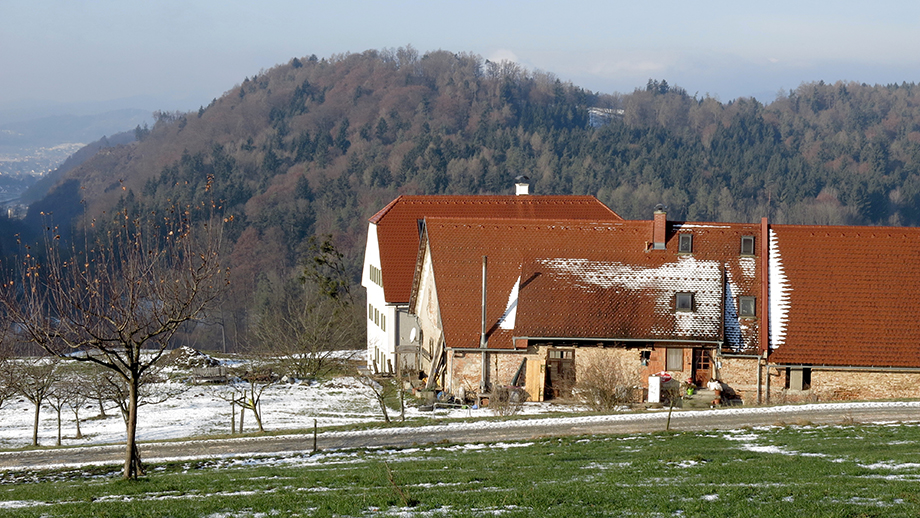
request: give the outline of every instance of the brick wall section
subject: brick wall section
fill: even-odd
[[[468,352],[448,351],[448,369],[449,375],[447,391],[453,394],[458,394],[461,388],[468,394],[479,393],[482,360],[480,352]],[[492,386],[506,386],[510,384],[521,365],[521,362],[528,358],[535,358],[536,354],[508,353],[490,351],[488,360],[489,380]],[[520,381],[521,386],[524,382],[525,370]]]
[[[901,398],[920,398],[920,373],[879,372],[857,371],[835,371],[813,370],[811,376],[811,389],[802,391],[785,389],[786,374],[784,368],[771,368],[771,381],[770,400],[771,404],[826,401],[869,400]]]
[[[766,378],[769,371],[770,381],[769,404],[775,404],[807,402],[912,398],[920,398],[920,373],[813,370],[811,376],[811,389],[802,391],[785,390],[786,378],[785,369],[771,364],[769,370],[764,366],[762,387],[765,404],[767,400]],[[664,349],[658,348],[652,350],[649,366],[641,366],[640,349],[580,347],[575,349],[576,382],[580,373],[597,361],[613,363],[619,361],[624,367],[634,368],[640,384],[647,388],[647,376],[663,371]],[[745,358],[723,358],[717,359],[722,365],[714,374],[739,395],[747,407],[757,405],[757,360]],[[528,367],[545,364],[548,347],[533,347],[525,354],[515,353],[490,352],[489,367],[492,385],[509,385],[523,360],[529,360],[524,374],[527,378],[541,374]],[[448,356],[448,392],[457,395],[461,386],[468,395],[478,392],[481,374],[481,355],[477,352],[450,352]],[[668,371],[675,380],[685,381],[690,375],[691,349],[684,349],[684,371]],[[539,394],[530,394],[531,401],[539,400]],[[522,377],[519,384],[524,386],[526,380]]]
[[[757,360],[744,358],[726,358],[716,359],[721,362],[721,368],[718,369],[719,380],[733,390],[741,397],[745,406],[753,406],[757,404]],[[776,383],[775,379],[770,382]]]

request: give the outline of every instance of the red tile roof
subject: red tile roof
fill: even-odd
[[[479,341],[481,256],[488,255],[487,321],[490,348],[512,348],[511,337],[576,338],[665,341],[670,340],[718,341],[722,339],[723,271],[730,281],[732,296],[757,295],[760,279],[754,258],[739,258],[740,236],[757,234],[758,225],[672,224],[666,250],[647,250],[652,230],[652,221],[625,221],[587,224],[582,221],[540,221],[428,218],[426,222],[446,342],[451,347],[477,347]],[[739,323],[736,317],[726,319],[729,348],[756,350],[756,322]],[[696,312],[677,314],[673,307],[674,293],[678,291],[696,292]],[[694,253],[687,255],[677,254],[677,232],[694,233]],[[512,327],[510,315],[503,320],[519,281],[520,293]]]
[[[779,262],[771,261],[771,298],[776,298],[778,272],[785,276],[785,291],[787,306],[784,317],[777,309],[771,317],[772,346],[771,362],[788,364],[881,367],[920,367],[920,261],[920,228],[771,225],[773,245],[771,255],[778,253]],[[784,323],[785,335],[778,334]],[[771,306],[782,301],[771,299]]]
[[[378,239],[385,299],[389,303],[407,303],[410,298],[414,271],[418,248],[418,221],[428,217],[505,218],[537,219],[558,218],[598,221],[622,220],[619,216],[592,196],[484,195],[446,196],[399,196],[368,220],[377,226]]]

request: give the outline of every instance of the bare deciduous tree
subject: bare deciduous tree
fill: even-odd
[[[62,388],[67,396],[66,403],[70,408],[74,415],[76,429],[75,432],[75,439],[82,439],[83,437],[80,422],[80,410],[89,400],[91,396],[91,392],[87,390],[87,386],[93,384],[87,378],[79,373],[71,373],[63,379]]]
[[[12,365],[12,372],[11,376],[12,386],[16,392],[24,397],[35,406],[34,415],[32,445],[39,446],[38,432],[41,407],[52,394],[60,374],[58,357],[33,357],[17,359]]]
[[[385,422],[387,423],[391,422],[386,402],[387,398],[393,394],[394,386],[388,381],[381,382],[369,376],[358,372],[356,378],[360,383],[371,390],[380,408]]]
[[[124,478],[133,479],[143,473],[136,437],[139,390],[144,376],[163,354],[172,336],[182,324],[200,316],[225,286],[227,273],[220,260],[223,222],[213,217],[204,224],[193,225],[193,209],[147,214],[142,218],[121,211],[108,226],[108,230],[86,238],[83,247],[63,248],[54,229],[50,228],[45,240],[44,258],[27,251],[18,278],[6,284],[2,298],[6,310],[28,339],[53,354],[96,364],[117,374],[128,387],[128,408]]]
[[[314,379],[323,377],[341,365],[340,350],[353,349],[363,341],[363,311],[325,296],[318,296],[309,284],[286,290],[262,315],[256,328],[256,338],[263,348],[273,356],[283,360],[288,375],[300,379]]]
[[[241,408],[240,412],[239,431],[243,432],[244,411],[249,410],[253,413],[259,432],[264,432],[261,399],[263,393],[268,387],[278,382],[278,377],[269,366],[250,367],[252,368],[241,369],[229,382],[227,388],[230,389],[220,396],[224,399]]]

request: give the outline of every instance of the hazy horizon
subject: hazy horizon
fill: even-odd
[[[296,57],[330,55],[411,45],[421,53],[439,49],[475,53],[492,60],[510,59],[531,70],[543,70],[591,91],[628,94],[654,77],[684,88],[692,95],[715,97],[723,101],[750,96],[769,103],[779,91],[785,92],[811,81],[854,81],[871,84],[916,82],[920,59],[913,50],[920,45],[920,5],[888,1],[872,4],[849,1],[833,4],[781,1],[768,4],[727,4],[715,1],[644,4],[582,0],[563,4],[552,2],[431,2],[404,0],[386,5],[364,0],[329,3],[282,1],[259,3],[207,0],[189,3],[172,0],[146,4],[101,0],[84,2],[0,0],[0,59],[7,80],[0,85],[0,111],[7,113],[56,104],[192,111],[233,87],[247,77]]]

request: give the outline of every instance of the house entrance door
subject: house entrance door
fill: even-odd
[[[692,377],[697,387],[705,387],[712,377],[711,360],[710,350],[706,349],[692,349]]]
[[[575,370],[574,349],[551,349],[548,351],[545,377],[544,399],[564,398],[568,398],[572,396],[572,390],[575,384]]]

